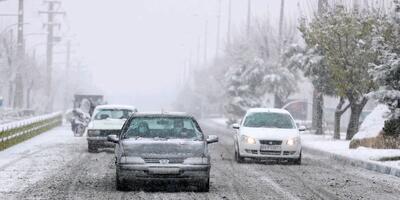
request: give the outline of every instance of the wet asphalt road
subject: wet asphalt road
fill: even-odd
[[[385,175],[346,165],[339,164],[326,158],[313,155],[308,152],[304,152],[302,166],[282,164],[249,162],[238,165],[233,158],[233,144],[232,135],[233,131],[207,121],[202,121],[202,128],[206,134],[217,134],[220,139],[220,143],[209,145],[212,153],[211,186],[209,193],[197,193],[194,188],[183,185],[169,184],[157,184],[145,187],[142,191],[120,192],[115,189],[115,173],[113,149],[105,149],[93,154],[87,152],[86,143],[82,141],[74,145],[59,145],[55,147],[63,150],[57,152],[69,158],[57,162],[64,162],[57,168],[51,169],[51,173],[43,174],[42,179],[19,191],[0,194],[3,198],[10,199],[152,199],[252,199],[334,199],[400,199],[400,179],[392,176]],[[21,159],[35,159],[31,154]],[[45,165],[34,168],[40,171]],[[32,170],[29,173],[39,173]]]

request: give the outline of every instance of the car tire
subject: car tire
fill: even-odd
[[[299,158],[293,160],[293,164],[297,165],[301,165],[302,155],[301,151],[300,154]]]
[[[240,154],[235,148],[235,161],[238,163],[243,163],[244,161],[244,157],[240,156]]]
[[[128,191],[129,187],[128,189],[128,186],[124,180],[122,180],[119,176],[119,172],[117,168],[116,173],[116,189],[119,191]]]
[[[98,152],[98,149],[95,145],[88,143],[88,152],[90,153],[94,153]]]
[[[208,177],[207,179],[201,180],[198,182],[198,191],[201,192],[209,192],[210,184],[210,180]]]

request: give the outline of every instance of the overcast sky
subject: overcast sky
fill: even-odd
[[[191,56],[194,63],[199,41],[203,53],[205,25],[207,20],[207,37],[208,41],[207,58],[211,61],[215,55],[218,6],[219,0],[83,0],[69,0],[64,3],[73,32],[77,35],[76,39],[80,44],[80,52],[85,56],[85,62],[91,67],[96,85],[108,95],[111,102],[120,103],[132,103],[147,109],[158,109],[162,107],[168,107],[175,97],[178,85],[182,78],[184,61],[189,61]],[[280,0],[253,0],[252,11],[252,17],[269,17],[276,21],[278,15]],[[247,10],[247,0],[232,0],[232,24],[234,30],[238,31],[246,20]],[[228,0],[221,0],[221,48],[226,41]],[[288,16],[292,17],[297,10],[296,1],[287,1]]]
[[[68,31],[68,35],[73,39],[75,55],[74,56],[82,60],[84,65],[90,69],[95,86],[106,95],[110,103],[125,103],[134,104],[139,108],[156,110],[162,108],[168,108],[174,98],[182,79],[184,62],[194,61],[199,43],[202,54],[204,50],[205,26],[207,20],[207,58],[210,63],[216,54],[216,34],[218,7],[219,0],[64,0],[61,8],[67,12],[67,18],[58,17],[58,20],[64,23],[62,31]],[[280,0],[252,0],[252,18],[268,18],[272,24],[277,24],[280,6]],[[46,20],[38,15],[38,9],[46,9],[42,0],[26,0],[26,21],[32,24],[26,26],[26,32],[43,32],[41,24]],[[237,32],[245,26],[247,11],[247,0],[232,0],[232,32]],[[286,17],[295,22],[299,10],[309,9],[311,0],[286,0]],[[221,18],[220,45],[222,49],[227,37],[228,0],[221,0]],[[28,46],[36,46],[36,48],[44,50],[45,37],[34,36],[27,41]],[[0,4],[0,11],[4,13],[16,10],[17,0],[9,0]],[[2,28],[11,22],[3,17],[0,21]],[[56,56],[56,62],[63,63],[64,56]],[[40,56],[44,57],[44,51]]]

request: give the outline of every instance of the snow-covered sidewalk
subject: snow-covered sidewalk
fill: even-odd
[[[380,159],[390,157],[400,157],[400,149],[374,149],[361,147],[356,149],[349,149],[349,145],[350,141],[342,140],[333,140],[331,135],[322,135],[322,136],[310,134],[302,134],[302,145],[307,148],[341,156],[350,159],[357,161],[362,161],[371,163],[371,165],[374,164],[380,165],[393,168],[400,170],[400,161],[379,161]]]
[[[69,162],[75,157],[82,152],[80,148],[85,147],[85,143],[86,141],[84,137],[74,137],[69,126],[62,126],[53,129],[2,151],[0,151],[0,199],[8,199],[7,197],[13,193],[16,193],[44,178],[51,175],[53,173],[58,173],[57,169]]]

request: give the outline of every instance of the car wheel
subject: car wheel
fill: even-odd
[[[95,145],[88,143],[88,152],[90,153],[94,153],[98,152],[98,149]]]
[[[116,189],[119,191],[128,191],[128,188],[126,182],[119,177],[119,173],[117,168],[116,173]]]
[[[238,163],[243,163],[244,161],[244,157],[240,156],[240,154],[235,148],[235,161]]]
[[[295,159],[294,159],[293,163],[296,165],[301,165],[302,155],[301,151],[300,154],[299,158]]]
[[[207,179],[199,181],[198,186],[198,191],[201,192],[209,192],[210,185],[210,181],[208,177]]]

